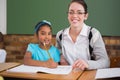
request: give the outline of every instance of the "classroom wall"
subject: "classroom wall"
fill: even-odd
[[[51,21],[53,29],[53,34],[55,34],[60,30],[64,28],[69,26],[67,19],[67,15],[66,13],[68,9],[68,3],[72,0],[7,0],[7,33],[10,34],[33,34],[34,32],[34,27],[37,23],[38,22],[45,19]],[[86,2],[88,5],[89,17],[85,24],[87,24],[98,29],[101,33],[102,35],[109,36],[120,36],[120,31],[119,33],[120,27],[120,14],[120,8],[119,10],[120,4],[119,6],[120,0],[86,0]]]
[[[6,60],[6,62],[18,62],[23,63],[23,59],[26,51],[27,45],[30,43],[36,43],[38,42],[34,35],[30,34],[10,34],[6,35],[1,35],[0,37],[4,38],[1,40],[0,41],[0,48],[5,49],[7,53]],[[113,37],[109,36],[103,36],[103,39],[105,43],[105,48],[106,46],[107,53],[110,59],[110,67],[120,67],[120,36],[111,36]],[[55,45],[56,41],[56,39],[54,35],[52,39],[52,44]]]

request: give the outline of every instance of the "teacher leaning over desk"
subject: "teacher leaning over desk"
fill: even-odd
[[[109,60],[102,37],[100,33],[97,29],[91,27],[85,24],[84,21],[87,20],[88,16],[87,5],[84,0],[72,0],[69,5],[68,12],[68,19],[70,26],[67,28],[59,31],[56,36],[56,46],[60,49],[62,54],[61,57],[61,64],[66,65],[72,65],[74,70],[74,68],[77,68],[83,70],[87,69],[89,70],[93,69],[108,68],[110,64]]]

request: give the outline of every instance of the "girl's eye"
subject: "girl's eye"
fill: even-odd
[[[45,35],[45,33],[41,33],[41,35]]]
[[[52,32],[49,32],[48,35],[52,35]]]

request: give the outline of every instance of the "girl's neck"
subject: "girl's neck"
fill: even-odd
[[[45,44],[47,45],[39,44],[39,47],[45,50],[49,50],[51,46],[49,43],[49,45]]]

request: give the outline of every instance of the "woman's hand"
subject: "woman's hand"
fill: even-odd
[[[83,61],[85,60],[79,59],[75,61],[72,67],[74,68],[72,69],[79,68],[80,70],[84,70],[89,67],[88,66],[87,62]]]
[[[63,65],[69,65],[69,64],[66,60],[62,54],[61,57],[60,64]]]
[[[46,60],[45,67],[52,68],[56,68],[58,65],[59,64],[55,62],[51,59],[50,58],[47,62]]]

